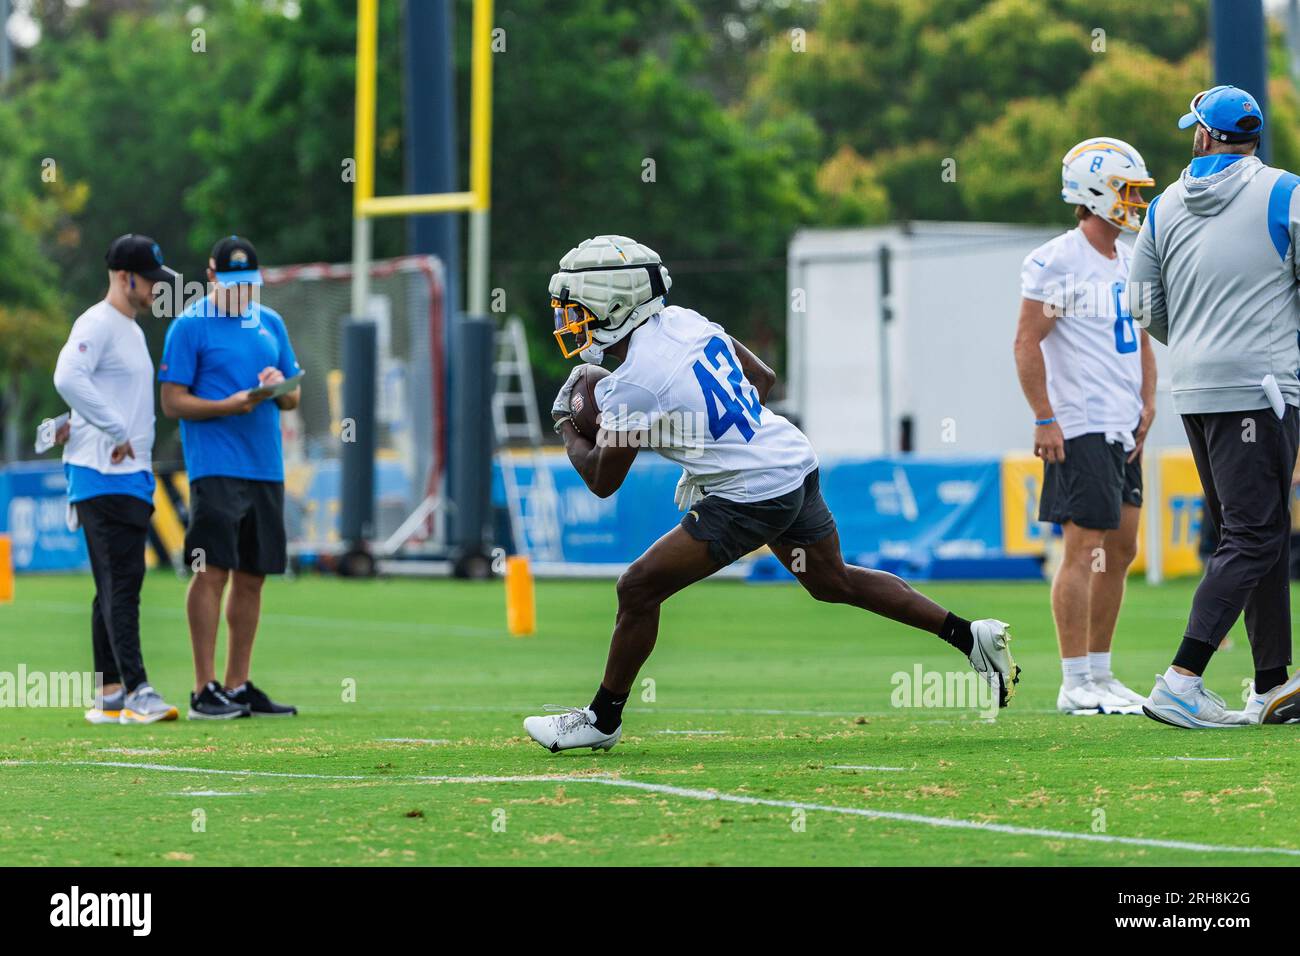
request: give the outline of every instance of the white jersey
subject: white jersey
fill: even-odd
[[[1023,298],[1050,303],[1062,311],[1041,345],[1047,371],[1047,387],[1052,409],[1066,439],[1089,433],[1131,432],[1137,425],[1142,407],[1139,333],[1125,304],[1125,290],[1132,253],[1128,244],[1116,243],[1116,257],[1110,260],[1096,250],[1077,226],[1037,248],[1023,262],[1021,277]]]
[[[65,463],[91,468],[103,474],[125,474],[152,470],[152,451],[155,430],[153,368],[144,333],[136,320],[117,311],[105,300],[86,310],[74,323],[68,340],[58,356],[54,377],[55,388],[72,409],[69,438],[62,457]],[[115,465],[110,462],[112,448],[129,439],[134,455]]]
[[[788,420],[761,405],[756,389],[746,378],[726,330],[692,310],[670,305],[650,318],[631,335],[626,359],[618,369],[595,385],[601,428],[611,432],[650,432],[649,445],[663,456],[677,463],[709,493],[736,502],[751,502],[774,498],[796,489],[819,463],[808,438]]]

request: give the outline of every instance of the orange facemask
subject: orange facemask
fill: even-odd
[[[596,316],[588,309],[579,303],[573,302],[565,302],[553,297],[550,302],[554,314],[555,328],[554,335],[565,358],[573,358],[593,344],[592,324],[596,322]]]

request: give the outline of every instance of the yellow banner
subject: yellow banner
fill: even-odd
[[[1202,518],[1204,511],[1204,495],[1190,451],[1182,450],[1164,450],[1156,454],[1156,465],[1159,469],[1160,523],[1163,557],[1162,565],[1166,578],[1199,574],[1201,570],[1199,552]]]

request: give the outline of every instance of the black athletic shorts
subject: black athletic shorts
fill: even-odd
[[[1065,457],[1063,462],[1045,464],[1043,488],[1039,504],[1039,520],[1060,524],[1071,522],[1081,527],[1096,530],[1111,530],[1119,527],[1123,504],[1141,507],[1143,486],[1140,454],[1132,463],[1126,461],[1128,455],[1119,443],[1109,442],[1102,433],[1089,433],[1064,441]]]
[[[680,524],[695,539],[708,542],[710,554],[724,566],[765,545],[776,543],[792,546],[810,545],[824,538],[836,530],[834,519],[821,494],[818,469],[814,469],[799,487],[779,497],[748,503],[734,502],[715,495],[707,495],[686,513]]]
[[[197,549],[202,551],[205,564],[219,568],[261,575],[284,573],[287,563],[287,545],[284,518],[284,489],[282,483],[226,477],[212,476],[195,480],[190,486],[190,519],[185,538],[185,560],[193,567]]]

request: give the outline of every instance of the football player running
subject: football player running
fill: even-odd
[[[595,441],[583,436],[574,424],[571,400],[579,365],[558,393],[551,412],[571,463],[593,493],[607,498],[621,486],[640,448],[649,447],[684,468],[676,496],[683,520],[651,546],[618,580],[616,621],[603,679],[589,707],[525,719],[524,727],[533,739],[552,752],[576,748],[611,749],[622,734],[622,711],[639,670],[655,646],[662,602],[765,544],[816,600],[855,606],[934,634],[964,654],[1006,707],[1020,674],[1008,649],[1008,625],[993,619],[969,621],[947,611],[892,574],[844,564],[836,526],[819,489],[818,459],[807,438],[793,424],[764,406],[776,374],[717,324],[689,308],[664,304],[672,282],[657,253],[629,238],[607,234],[583,242],[565,255],[549,284],[557,338],[564,355],[597,364],[612,356],[621,364],[594,387],[601,418]]]
[[[1045,465],[1038,520],[1062,525],[1065,554],[1052,583],[1051,599],[1064,675],[1056,706],[1063,713],[1140,713],[1144,697],[1117,680],[1111,668],[1111,646],[1129,567],[1136,555],[1142,492],[1141,450],[1155,413],[1156,364],[1147,332],[1137,329],[1124,303],[1131,248],[1116,241],[1123,231],[1136,232],[1145,206],[1139,189],[1153,184],[1140,153],[1123,141],[1099,136],[1077,144],[1062,158],[1062,199],[1075,207],[1077,226],[1037,248],[1025,258],[1022,269],[1022,300],[1014,350],[1021,386],[1034,415],[1034,449]]]

